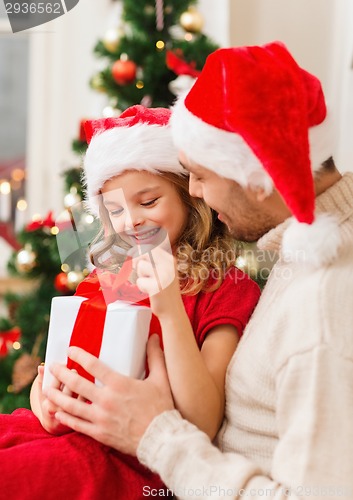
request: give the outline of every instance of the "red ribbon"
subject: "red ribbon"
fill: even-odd
[[[188,63],[183,57],[183,53],[180,48],[174,51],[168,50],[166,53],[166,64],[168,68],[178,75],[187,75],[197,79],[201,72],[196,69],[196,63],[194,62]]]
[[[143,305],[149,307],[149,299],[139,290],[137,286],[130,284],[128,280],[132,270],[132,259],[128,257],[118,275],[107,272],[98,274],[94,272],[80,283],[76,291],[75,295],[82,296],[88,298],[80,306],[73,329],[69,346],[78,346],[95,356],[99,358],[102,342],[106,313],[108,304],[120,300],[127,301],[137,305]],[[81,375],[94,383],[94,377],[84,370],[80,365],[68,358],[67,365],[69,369],[75,369]],[[156,333],[161,337],[161,328],[157,317],[152,315],[150,326],[150,333]]]
[[[53,213],[51,210],[47,215],[45,219],[37,220],[30,223],[26,226],[25,230],[28,232],[34,231],[41,228],[51,228],[55,226],[55,221],[53,217]]]
[[[18,341],[21,335],[21,329],[17,327],[13,327],[13,328],[7,331],[1,331],[0,334],[0,356],[4,357],[8,354],[9,346],[9,345],[12,346],[14,342]]]

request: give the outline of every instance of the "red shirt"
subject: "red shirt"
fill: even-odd
[[[213,292],[202,292],[192,296],[184,295],[182,297],[185,308],[190,320],[199,348],[201,348],[203,342],[208,332],[215,326],[227,324],[233,325],[237,330],[240,337],[260,297],[260,290],[258,285],[243,272],[234,266],[228,270],[224,279],[220,287]]]
[[[227,324],[234,325],[240,337],[260,297],[260,290],[258,286],[247,274],[235,267],[231,267],[227,272],[219,288],[212,292],[200,292],[195,295],[182,295],[184,306],[191,323],[197,343],[200,349],[208,332],[215,326]],[[134,285],[129,282],[121,275],[106,274],[109,285],[103,293],[101,283],[95,270],[77,288],[76,295],[82,295],[88,297],[95,297],[99,294],[104,295],[103,300],[108,303],[117,300],[122,300],[149,306],[149,299]],[[158,318],[152,315],[150,333],[158,333],[162,341]],[[82,319],[92,327],[92,319],[86,318],[87,311]],[[93,310],[92,314],[98,314]],[[209,283],[212,285],[212,278]],[[118,281],[118,285],[113,284]]]

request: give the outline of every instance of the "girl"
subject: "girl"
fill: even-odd
[[[87,202],[90,208],[102,221],[102,233],[93,246],[91,258],[98,269],[77,289],[79,294],[84,286],[98,293],[103,278],[105,285],[115,273],[129,277],[116,289],[116,298],[146,303],[146,294],[150,295],[150,305],[160,324],[152,322],[151,334],[159,330],[164,350],[168,375],[175,403],[182,415],[214,438],[222,421],[224,408],[224,383],[226,368],[244,328],[259,297],[259,290],[256,284],[234,266],[234,245],[223,227],[202,200],[191,198],[188,192],[188,179],[178,161],[168,127],[170,112],[162,108],[150,109],[135,105],[117,118],[88,122],[86,128],[89,144],[85,161],[85,177],[87,188]],[[143,487],[163,491],[159,478],[142,467],[136,459],[121,454],[63,426],[55,418],[56,407],[41,393],[43,370],[41,366],[31,394],[32,410],[48,433],[41,431],[37,421],[31,416],[31,425],[35,427],[36,435],[28,447],[20,432],[13,444],[21,444],[29,455],[34,440],[36,450],[36,472],[45,470],[48,479],[41,478],[31,490],[31,495],[43,493],[51,485],[55,484],[57,498],[95,498],[101,494],[112,498],[137,499],[143,497]],[[126,259],[126,253],[137,247],[149,251],[137,258],[137,265],[130,269],[131,259]],[[169,241],[172,255],[162,248],[161,241]],[[31,465],[26,464],[25,476],[36,473]],[[23,424],[28,415],[20,412],[16,417]],[[154,287],[157,273],[159,288]],[[62,436],[54,442],[53,434]],[[54,443],[48,447],[48,438]]]

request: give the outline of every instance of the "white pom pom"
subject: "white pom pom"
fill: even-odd
[[[341,239],[338,225],[336,220],[333,216],[326,214],[321,214],[312,224],[300,223],[294,219],[284,233],[282,241],[282,253],[284,260],[294,262],[300,262],[309,264],[316,268],[328,264],[334,260],[337,254]]]

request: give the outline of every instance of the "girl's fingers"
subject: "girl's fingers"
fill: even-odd
[[[153,276],[153,267],[151,261],[146,259],[141,259],[137,264],[136,270],[139,277],[148,277]]]
[[[157,280],[155,279],[152,280],[150,277],[140,277],[136,280],[136,284],[139,289],[144,293],[148,294],[150,297],[160,292],[160,288]]]

